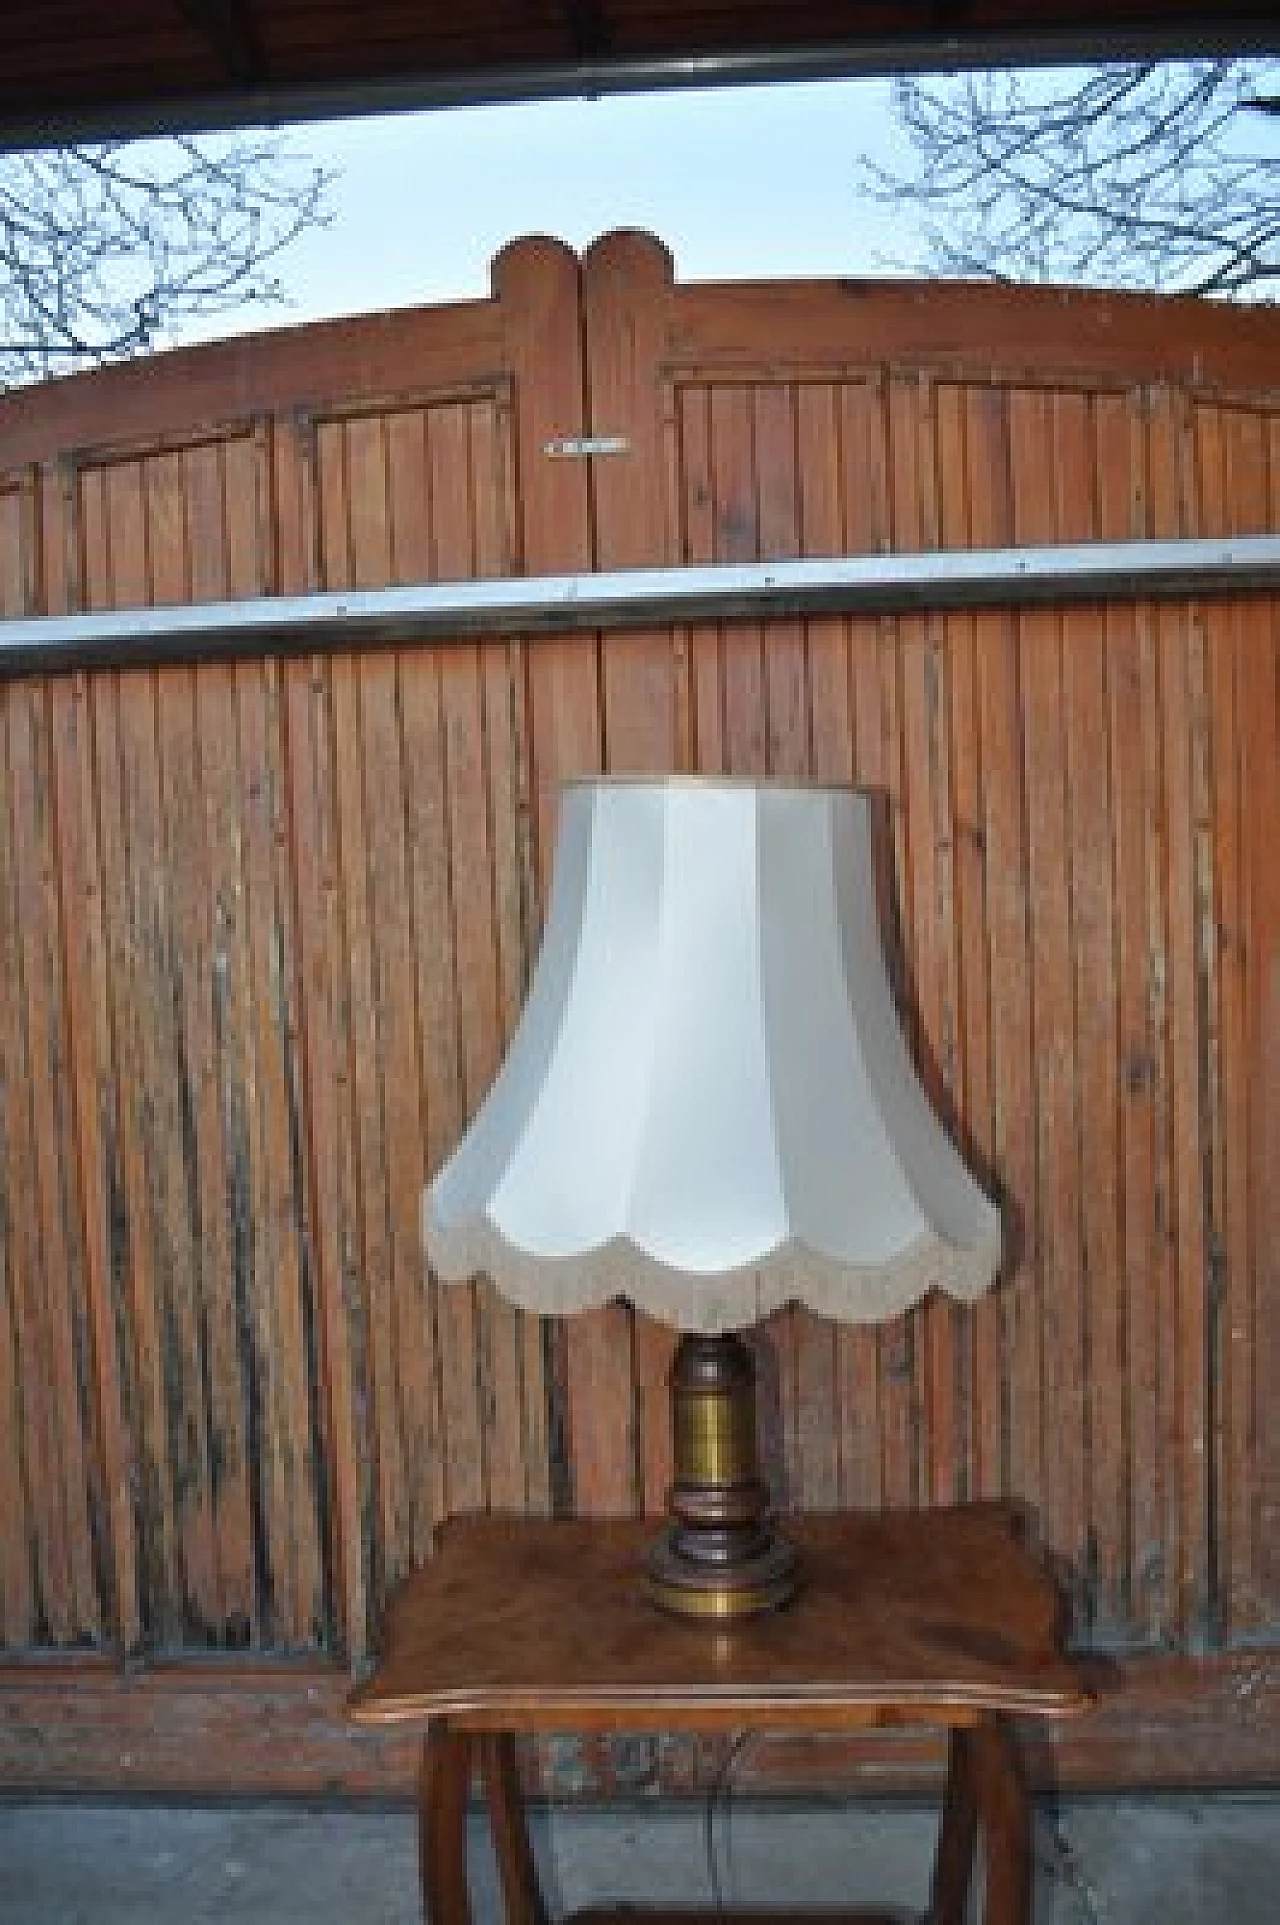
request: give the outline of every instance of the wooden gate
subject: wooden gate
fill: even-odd
[[[438,1291],[421,1260],[419,1193],[485,1091],[518,1010],[537,933],[559,781],[584,771],[689,769],[867,783],[887,795],[893,827],[894,953],[917,1056],[932,1097],[1006,1202],[1012,1253],[1001,1287],[971,1312],[936,1301],[883,1330],[839,1329],[794,1310],[761,1332],[784,1497],[811,1506],[1015,1498],[1062,1564],[1082,1644],[1132,1657],[1116,1707],[1065,1760],[1082,1777],[1262,1776],[1274,1770],[1277,1695],[1265,1648],[1280,1631],[1280,635],[1273,599],[1245,598],[1048,611],[842,618],[423,647],[28,679],[0,691],[0,1197],[0,1629],[13,1652],[85,1650],[54,1669],[7,1668],[0,1767],[13,1781],[374,1786],[396,1780],[405,1756],[342,1734],[333,1654],[361,1662],[384,1594],[450,1508],[661,1509],[667,1472],[666,1331],[619,1307],[552,1326],[508,1310],[485,1285]],[[270,335],[59,384],[0,403],[0,612],[6,615],[489,575],[873,551],[1266,531],[1280,525],[1280,323],[1275,316],[1116,296],[863,283],[684,287],[652,238],[618,233],[577,259],[554,242],[519,241],[498,258],[491,301]],[[240,1651],[233,1669],[170,1671],[169,1656]],[[260,1741],[264,1706],[293,1754]],[[190,1725],[224,1733],[196,1756]],[[614,453],[563,452],[593,434]]]

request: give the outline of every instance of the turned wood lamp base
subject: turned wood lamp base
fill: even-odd
[[[669,1501],[672,1521],[648,1557],[647,1588],[652,1601],[668,1612],[688,1618],[732,1621],[780,1607],[796,1593],[799,1562],[794,1548],[775,1530],[769,1516],[769,1492],[758,1470],[754,1358],[740,1336],[728,1334],[715,1336],[684,1335],[677,1349],[671,1374],[675,1474]]]

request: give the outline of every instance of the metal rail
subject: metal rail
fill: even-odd
[[[0,621],[0,677],[107,665],[121,667],[282,652],[312,653],[430,641],[825,615],[1056,606],[1121,599],[1219,596],[1280,590],[1280,536],[1262,536],[876,555],[475,580]]]
[[[74,143],[380,114],[654,91],[891,75],[907,71],[961,71],[980,68],[1274,53],[1280,48],[1280,25],[1250,8],[1206,5],[1198,19],[1110,24],[1101,18],[1085,26],[1021,24],[998,29],[924,27],[914,32],[851,35],[833,42],[641,57],[587,58],[439,73],[408,72],[323,81],[246,79],[209,92],[102,103],[94,99],[27,113],[12,110],[0,120],[0,153]]]

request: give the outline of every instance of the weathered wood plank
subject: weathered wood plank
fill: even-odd
[[[888,551],[891,540],[885,407],[880,382],[842,382],[837,393],[844,550],[851,553]],[[838,1359],[842,1501],[860,1507],[876,1507],[884,1497],[884,1441],[881,1405],[882,1339],[877,1328],[844,1326],[838,1336]],[[856,616],[848,621],[855,781],[876,793],[877,829],[885,829],[886,773],[881,665],[886,656],[881,639],[889,638],[888,660],[892,661],[892,622]]]
[[[265,1488],[276,1636],[290,1648],[307,1647],[324,1637],[328,1618],[313,1467],[317,1453],[313,1392],[310,1283],[303,1270],[303,1200],[294,1153],[296,1139],[294,957],[288,894],[279,868],[287,821],[281,739],[279,664],[237,664],[236,691],[244,798],[243,851],[254,1079],[249,1102],[255,1208],[253,1252],[254,1315],[264,1366],[262,1387],[270,1479]]]
[[[956,1105],[959,1146],[975,1172],[994,1196],[990,1016],[988,985],[985,853],[982,834],[983,776],[978,689],[978,660],[989,616],[948,615],[944,625],[948,664],[955,962]],[[1000,1306],[997,1292],[987,1292],[964,1317],[956,1342],[957,1393],[964,1419],[965,1456],[959,1466],[962,1497],[999,1497],[1002,1488]],[[969,471],[968,394],[949,382],[936,387],[938,464],[941,480],[938,537],[943,549],[971,545],[971,476]]]
[[[286,776],[281,738],[281,671],[276,663],[242,663],[210,688],[216,733],[217,801],[234,842],[235,864],[220,874],[217,884],[230,990],[222,999],[224,1135],[232,1209],[235,1330],[243,1394],[243,1446],[248,1471],[256,1617],[267,1640],[293,1649],[323,1636],[327,1617],[311,1463],[319,1455],[313,1431],[310,1312],[303,1273],[301,1175],[295,1167],[292,1083],[294,950],[289,888],[284,878]],[[269,440],[260,429],[226,445],[222,546],[228,595],[260,593],[275,577],[271,540]],[[237,1588],[243,1596],[243,1519],[233,1516],[230,1529]]]
[[[1075,1009],[1071,968],[1070,875],[1068,864],[1066,774],[1063,729],[1061,617],[1037,613],[1019,619],[1027,829],[1027,885],[1032,906],[1031,985],[1036,1101],[1035,1143],[1036,1163],[1035,1246],[1043,1365],[1042,1442],[1044,1525],[1049,1542],[1075,1566],[1083,1549],[1083,1451],[1063,1452],[1054,1440],[1082,1434],[1083,1365],[1078,1294],[1079,1152],[1075,1110]],[[1015,536],[1018,541],[1048,541],[1056,538],[1055,464],[1059,460],[1057,402],[1040,394],[1015,391],[1009,400]]]
[[[175,1099],[166,1119],[174,1127],[181,1158],[181,1188],[170,1199],[169,1216],[172,1252],[171,1340],[182,1352],[181,1398],[188,1418],[180,1474],[183,1493],[181,1532],[186,1581],[184,1608],[192,1640],[219,1641],[222,1617],[216,1536],[216,1493],[208,1402],[209,1362],[205,1345],[204,1273],[207,1256],[202,1227],[212,1199],[201,1170],[217,1175],[220,1158],[201,1133],[202,1093],[212,1073],[212,1051],[205,1024],[212,970],[204,912],[208,893],[199,807],[200,781],[193,670],[175,667],[157,674],[155,692],[160,825],[168,887],[162,961],[167,1007],[154,1015],[162,1027],[167,1060],[164,1069]],[[150,458],[144,465],[146,531],[151,599],[164,605],[192,599],[185,463],[180,450]],[[195,545],[203,544],[212,531],[196,528]]]
[[[672,491],[681,508],[681,560],[689,564],[714,560],[716,551],[715,504],[710,390],[704,382],[676,387],[674,399],[673,445],[669,462]],[[681,767],[715,775],[726,773],[723,652],[726,632],[717,624],[697,624],[687,629],[688,685],[684,695]]]
[[[1115,1172],[1119,1162],[1119,1096],[1110,819],[1111,753],[1107,706],[1107,631],[1095,612],[1071,612],[1062,617],[1062,684],[1069,916],[1074,1003],[1077,1218],[1075,1266],[1078,1348],[1062,1357],[1063,1375],[1077,1371],[1073,1415],[1081,1460],[1077,1530],[1078,1606],[1081,1623],[1115,1633],[1115,1590],[1124,1559],[1122,1274]],[[1069,396],[1056,402],[1057,538],[1068,542],[1095,539],[1099,460],[1096,422],[1090,398]]]
[[[841,1500],[842,1391],[840,1365],[842,1326],[800,1313],[796,1320],[796,1449],[799,1489],[808,1508],[837,1509]],[[837,554],[843,543],[841,452],[838,391],[834,384],[804,382],[794,388],[796,458],[794,482],[797,553]],[[819,783],[849,783],[854,775],[850,667],[846,624],[839,618],[808,621],[804,632],[809,750],[806,775]]]
[[[401,1147],[401,1166],[416,1155],[418,1171],[402,1167],[399,1211],[412,1210],[415,1245],[402,1251],[401,1406],[412,1561],[426,1556],[432,1527],[447,1509],[440,1314],[450,1314],[422,1257],[420,1232],[421,1184],[439,1161],[438,1095],[457,1084],[457,1049],[453,947],[448,894],[448,822],[445,792],[446,764],[437,651],[415,649],[398,657],[396,685],[400,735],[394,766],[402,791],[405,830],[404,883],[412,947],[407,979],[415,1000],[415,1030],[409,1062],[400,1067],[406,1088],[396,1100],[412,1112],[416,1141]],[[433,497],[427,409],[395,412],[387,422],[388,506],[393,574],[397,580],[429,579],[436,570]]]
[[[343,969],[335,1007],[340,1029],[334,1043],[348,1079],[355,1185],[351,1223],[351,1261],[365,1313],[369,1392],[362,1446],[371,1453],[376,1475],[376,1533],[371,1557],[376,1586],[381,1591],[407,1568],[408,1508],[394,1345],[394,1298],[377,1062],[377,1010],[360,699],[360,664],[354,656],[340,656],[331,662],[334,841],[341,899],[334,904],[334,936]],[[379,501],[384,487],[380,424],[366,417],[351,424],[322,423],[318,439],[321,578],[329,588],[351,584],[355,575],[352,498],[363,486],[376,490]]]
[[[903,683],[903,625],[895,618],[880,624],[877,635],[879,756],[877,786],[881,789],[884,814],[875,854],[877,892],[882,937],[890,978],[911,1046],[911,852],[908,817],[908,753]],[[880,1411],[884,1502],[897,1507],[913,1506],[921,1501],[923,1467],[928,1453],[927,1373],[924,1314],[916,1308],[879,1329]],[[882,386],[883,417],[877,429],[884,446],[884,525],[887,548],[901,546],[897,523],[910,491],[899,470],[908,461],[914,475],[918,448],[915,426],[916,379],[904,370],[895,370]]]
[[[908,869],[899,879],[910,933],[910,1025],[918,1074],[933,1106],[955,1135],[959,1069],[955,968],[954,839],[952,816],[949,663],[943,618],[937,612],[899,621]],[[921,1501],[952,1502],[964,1478],[966,1412],[961,1393],[962,1313],[936,1293],[915,1312],[920,1352],[922,1434],[918,1444],[917,1482]],[[902,549],[935,549],[939,546],[940,476],[934,384],[923,380],[913,389],[897,384],[891,397],[895,484],[893,498],[895,546]]]
[[[1206,1567],[1208,1478],[1206,1387],[1204,1125],[1201,1045],[1207,1009],[1200,973],[1200,911],[1196,880],[1195,765],[1203,737],[1205,715],[1198,713],[1192,685],[1200,673],[1191,659],[1202,650],[1192,609],[1160,607],[1155,614],[1156,649],[1163,722],[1161,750],[1167,930],[1166,987],[1168,1077],[1166,1235],[1170,1253],[1170,1292],[1162,1353],[1164,1443],[1170,1466],[1168,1556],[1178,1634],[1203,1639],[1208,1604]],[[1155,536],[1195,533],[1196,507],[1187,449],[1188,423],[1181,398],[1162,393],[1154,399],[1151,423],[1151,515]]]
[[[369,1648],[371,1564],[377,1538],[375,1464],[363,1419],[368,1407],[365,1306],[357,1240],[358,1224],[345,1026],[345,969],[332,733],[332,691],[327,663],[317,657],[286,664],[284,681],[299,969],[299,1041],[304,1068],[310,1188],[309,1223],[317,1300],[325,1457],[331,1482],[330,1552],[335,1578],[338,1635],[353,1663]],[[278,429],[274,438],[277,579],[282,592],[318,587],[322,579],[317,439],[313,423],[303,418]]]
[[[505,359],[513,381],[512,438],[519,457],[514,489],[519,502],[519,560],[527,573],[588,568],[593,564],[592,526],[586,463],[552,460],[542,452],[549,441],[584,433],[588,425],[583,382],[579,264],[567,248],[547,240],[526,240],[511,245],[493,262],[493,279]],[[554,844],[557,789],[564,779],[600,771],[603,755],[599,670],[595,652],[572,638],[548,638],[529,653],[527,712],[532,770],[532,837],[540,906],[546,903]],[[547,1330],[547,1385],[551,1504],[557,1508],[572,1498],[584,1508],[610,1501],[609,1494],[592,1488],[590,1421],[593,1366],[605,1360],[602,1344],[611,1313],[588,1313]],[[630,1414],[614,1412],[612,1421],[629,1426]],[[601,1440],[607,1461],[613,1461],[608,1435]]]
[[[317,1662],[160,1665],[124,1673],[102,1660],[68,1658],[45,1664],[0,1666],[0,1774],[11,1791],[92,1792],[133,1797],[301,1796],[323,1802],[337,1795],[404,1802],[410,1798],[421,1747],[420,1729],[356,1727],[341,1715],[350,1680],[340,1668]],[[1205,1656],[1135,1656],[1116,1665],[1105,1700],[1086,1717],[1065,1720],[1051,1732],[1022,1734],[1030,1784],[1045,1791],[1113,1792],[1121,1784],[1193,1793],[1273,1788],[1280,1715],[1274,1661],[1265,1651]],[[906,1727],[823,1739],[776,1736],[748,1747],[735,1766],[740,1793],[753,1795],[934,1794],[940,1787],[943,1750],[936,1731]],[[588,1799],[628,1790],[599,1768],[582,1789]],[[560,1805],[566,1794],[554,1766],[539,1780],[534,1759],[533,1786]],[[662,1788],[688,1793],[672,1752]]]
[[[445,867],[438,878],[439,912],[451,928],[450,999],[446,1033],[452,1045],[447,1072],[428,1089],[428,1164],[438,1169],[482,1099],[497,1067],[493,1033],[497,998],[493,951],[491,867],[478,644],[469,643],[441,651],[438,665],[443,788],[443,822],[446,834]],[[480,1410],[482,1363],[479,1349],[482,1332],[476,1283],[468,1281],[442,1287],[437,1304],[446,1509],[463,1513],[484,1507],[486,1482]],[[461,409],[441,409],[431,412],[429,465],[436,565],[443,578],[470,573],[475,562],[469,421]]]
[[[582,267],[586,373],[593,427],[623,425],[630,445],[624,462],[597,462],[593,476],[595,561],[602,569],[673,560],[678,546],[666,498],[667,460],[662,401],[665,386],[661,372],[673,285],[673,264],[666,250],[646,235],[616,235],[587,250]],[[678,710],[683,679],[674,637],[665,630],[604,636],[601,642],[601,694],[606,766],[614,773],[663,773],[679,765]],[[671,1424],[668,1382],[675,1341],[673,1330],[655,1320],[620,1308],[611,1311],[616,1377],[602,1380],[593,1395],[634,1411],[630,1459],[620,1454],[612,1474],[615,1506],[662,1510],[671,1473]],[[629,1348],[631,1383],[621,1379]]]
[[[1042,1345],[1037,1280],[1036,1117],[1031,992],[1032,909],[1028,873],[1023,715],[1019,639],[1013,617],[985,617],[978,669],[978,695],[984,780],[982,830],[986,859],[995,1172],[1005,1203],[1005,1258],[1000,1289],[1003,1336],[1001,1439],[1004,1492],[1038,1512],[1044,1495],[1041,1417]],[[1007,543],[1013,539],[1009,398],[1002,389],[975,390],[969,419],[970,495],[973,539],[981,545]]]
[[[1120,724],[1120,703],[1128,703],[1136,686],[1136,637],[1131,611],[1114,607],[1078,635],[1069,627],[1065,658],[1072,802],[1077,1021],[1083,1082],[1081,1136],[1082,1225],[1088,1308],[1088,1379],[1090,1548],[1086,1573],[1094,1632],[1122,1636],[1131,1619],[1130,1557],[1132,1541],[1130,1503],[1132,1435],[1126,1325],[1130,1312],[1127,1249],[1126,1110],[1134,1095],[1128,1074],[1127,995],[1123,961],[1126,918],[1130,917],[1119,835],[1130,810],[1121,793],[1131,781],[1141,730]],[[1131,427],[1127,403],[1120,397],[1097,397],[1093,403],[1092,446],[1095,497],[1090,527],[1098,539],[1124,539],[1130,522]],[[1139,867],[1128,858],[1128,874]]]
[[[493,886],[494,1005],[481,1068],[487,1082],[495,1073],[518,1022],[530,968],[528,944],[535,889],[530,830],[532,798],[526,691],[527,661],[525,648],[515,639],[484,644],[479,656]],[[487,1370],[488,1401],[480,1412],[486,1439],[486,1500],[492,1509],[545,1511],[549,1503],[547,1413],[543,1320],[506,1303],[491,1287],[482,1287],[479,1308]],[[480,578],[510,573],[517,505],[512,495],[514,469],[509,417],[488,402],[470,408],[473,567]]]
[[[815,1468],[831,1490],[833,1463],[821,1464],[822,1439],[835,1440],[834,1378],[829,1334],[810,1313],[797,1305],[775,1319],[772,1325],[782,1402],[785,1489],[791,1504],[803,1507],[815,1503],[808,1486],[808,1469]],[[763,559],[793,559],[801,549],[798,428],[795,388],[790,384],[759,385],[752,392],[759,552]],[[764,630],[765,764],[770,780],[801,783],[811,776],[811,704],[806,631],[801,621],[771,621]]]
[[[1249,1156],[1252,1201],[1256,1370],[1253,1404],[1253,1470],[1255,1570],[1268,1624],[1274,1624],[1280,1605],[1280,1184],[1275,1177],[1280,1168],[1280,864],[1276,860],[1274,826],[1280,819],[1280,607],[1269,597],[1270,632],[1260,624],[1251,633],[1243,664],[1244,784],[1255,829],[1249,854],[1248,901],[1250,963],[1249,1054],[1253,1069]],[[1273,411],[1267,421],[1268,502],[1273,527],[1280,512],[1280,422]]]
[[[256,1406],[245,1388],[253,1354],[241,1350],[249,1294],[244,1103],[248,978],[242,866],[241,787],[234,672],[229,664],[207,664],[193,676],[198,786],[177,831],[192,841],[200,867],[202,946],[195,952],[201,973],[184,1013],[198,1067],[194,1102],[202,1284],[201,1315],[223,1636],[231,1646],[262,1640],[255,1562]],[[190,592],[195,597],[219,599],[244,590],[230,547],[227,504],[244,482],[239,442],[188,449],[185,456]]]
[[[169,1200],[182,1192],[181,1137],[173,1110],[173,1083],[162,1067],[166,1009],[161,944],[167,919],[155,734],[154,681],[150,675],[94,678],[95,727],[109,964],[120,1098],[119,1121],[123,1178],[121,1266],[132,1340],[132,1420],[137,1427],[138,1497],[143,1641],[152,1647],[181,1641],[185,1577],[178,1495],[185,1438],[181,1361],[166,1337],[171,1265]],[[142,465],[128,461],[83,476],[81,484],[86,602],[93,607],[145,602],[148,594]]]
[[[25,687],[14,683],[0,694],[0,955],[0,978],[8,988],[0,1000],[0,1147],[5,1175],[4,1209],[0,1216],[0,1527],[5,1555],[0,1570],[0,1605],[5,1643],[19,1647],[48,1633],[39,1623],[42,1582],[37,1551],[46,1506],[46,1442],[43,1378],[26,1381],[34,1362],[24,1309],[35,1224],[33,1204],[25,1044],[20,1021],[22,970],[14,840],[17,824],[8,744],[17,706],[28,699]],[[6,615],[21,612],[22,554],[21,497],[16,487],[0,498],[0,606]]]
[[[1221,1149],[1215,1173],[1219,1268],[1212,1300],[1216,1315],[1213,1351],[1215,1542],[1220,1634],[1227,1636],[1254,1629],[1265,1619],[1253,1533],[1256,1512],[1252,1492],[1253,1407],[1255,1391],[1254,1294],[1256,1279],[1250,1243],[1250,1087],[1254,1071],[1249,1034],[1248,860],[1255,836],[1253,799],[1244,767],[1248,659],[1266,651],[1275,605],[1249,602],[1211,611],[1208,646],[1212,702],[1219,1044],[1216,1081]],[[1202,510],[1205,528],[1247,533],[1266,525],[1269,511],[1265,419],[1256,413],[1200,409]]]

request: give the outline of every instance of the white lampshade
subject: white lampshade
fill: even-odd
[[[429,1260],[446,1281],[487,1273],[504,1296],[536,1312],[565,1313],[619,1297],[688,1332],[741,1329],[793,1299],[838,1320],[875,1321],[897,1314],[935,1286],[969,1300],[991,1283],[1000,1263],[1000,1215],[963,1165],[918,1084],[899,1025],[877,927],[868,800],[853,790],[672,779],[575,782],[564,791],[546,932],[526,1007],[503,1067],[462,1143],[426,1192],[425,1233]]]

